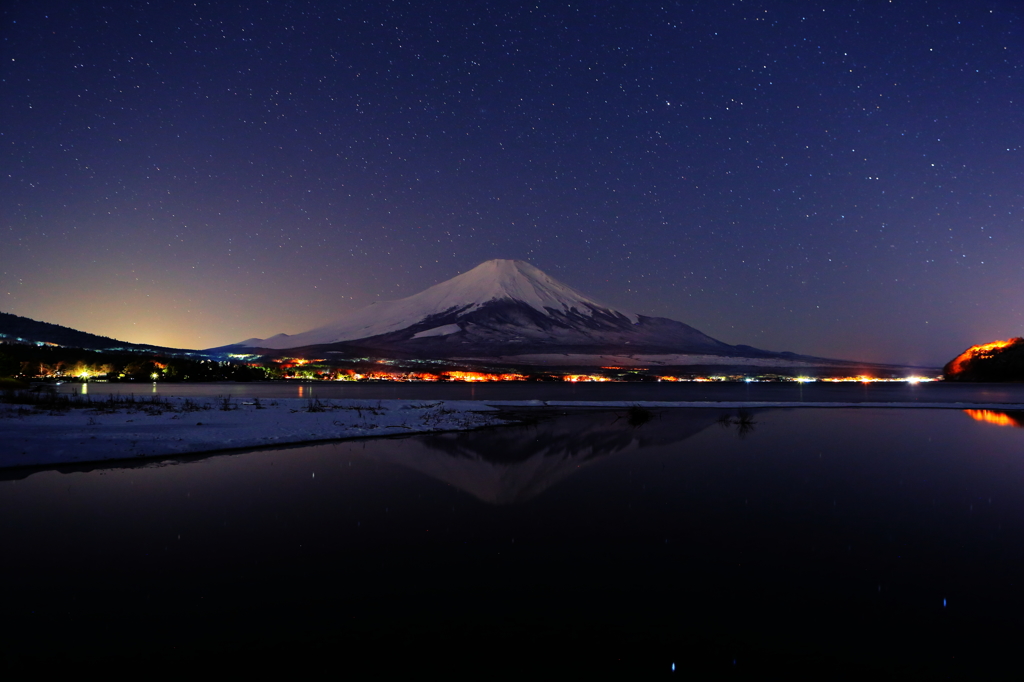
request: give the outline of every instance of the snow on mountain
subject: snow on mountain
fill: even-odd
[[[526,262],[515,260],[494,259],[483,263],[469,271],[404,299],[374,303],[335,322],[309,331],[293,335],[280,334],[266,339],[250,338],[236,345],[274,349],[283,349],[335,343],[373,337],[406,329],[429,318],[457,314],[461,317],[494,302],[508,302],[525,305],[547,317],[581,316],[593,318],[595,314],[637,324],[638,316],[614,310],[558,281]],[[461,330],[457,324],[449,323],[418,332],[414,338],[450,335]]]
[[[462,330],[458,324],[448,324],[433,328],[416,333],[411,337],[414,339],[448,335],[456,333]]]
[[[306,357],[381,357],[422,360],[493,361],[514,365],[584,366],[693,365],[778,367],[845,366],[857,363],[768,351],[746,346],[723,343],[682,322],[666,318],[632,314],[612,309],[551,277],[522,260],[489,260],[469,271],[404,299],[374,303],[333,323],[295,335],[279,334],[266,339],[253,338],[210,351],[231,352],[241,349],[286,351]]]

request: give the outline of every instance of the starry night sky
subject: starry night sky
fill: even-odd
[[[621,309],[682,320],[723,341],[824,356],[876,361],[941,364],[974,343],[1024,334],[1024,5],[1015,0],[985,1],[486,2],[33,2],[5,2],[0,22],[0,310],[130,341],[199,348],[316,327],[373,301],[408,296],[492,258],[521,258],[587,294]]]

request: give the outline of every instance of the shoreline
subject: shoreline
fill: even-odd
[[[161,397],[160,402],[141,401],[131,406],[78,408],[55,411],[30,409],[17,405],[0,405],[0,441],[5,445],[0,455],[0,469],[48,466],[120,460],[134,460],[359,438],[471,429],[504,424],[498,409],[477,401],[458,401],[457,406],[448,401],[396,400],[332,400],[280,399],[264,401],[226,403],[175,397]]]
[[[925,409],[1023,411],[1022,403],[945,402],[701,401],[457,400],[444,401],[331,399],[314,401],[300,398],[246,401],[199,400],[162,395],[159,402],[141,401],[131,406],[74,408],[54,412],[11,404],[0,405],[0,441],[5,445],[0,456],[0,469],[37,468],[115,461],[143,461],[156,458],[198,455],[284,446],[294,446],[354,439],[468,430],[522,423],[521,411],[542,413],[562,409],[601,411],[633,408],[658,409],[867,409]]]

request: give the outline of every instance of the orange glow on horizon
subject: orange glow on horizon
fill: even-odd
[[[965,351],[958,356],[948,365],[950,374],[957,374],[963,371],[965,364],[974,359],[979,358],[990,357],[994,352],[1018,343],[1024,342],[1024,339],[1018,338],[1014,338],[1003,341],[996,341],[984,344],[975,345]]]

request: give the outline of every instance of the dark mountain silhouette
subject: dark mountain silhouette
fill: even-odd
[[[943,369],[945,379],[949,381],[978,382],[997,382],[1024,381],[1024,338],[1019,337],[1003,341],[996,341],[971,347],[949,362]]]
[[[190,351],[150,345],[130,343],[69,328],[7,313],[0,312],[0,340],[6,343],[18,343],[48,345],[106,351],[125,350],[168,353],[182,353]]]

